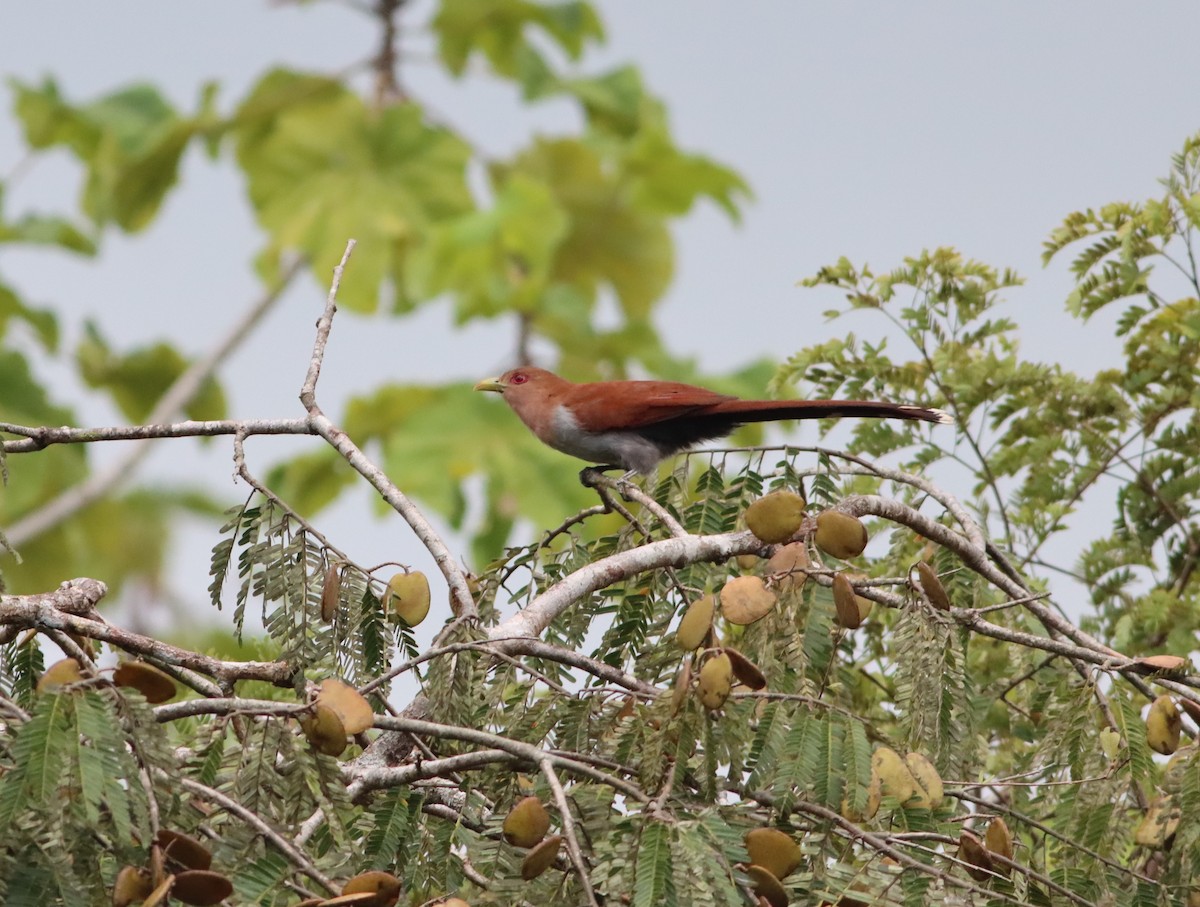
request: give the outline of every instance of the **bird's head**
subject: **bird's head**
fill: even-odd
[[[557,377],[545,370],[533,367],[519,367],[508,371],[499,376],[483,380],[474,385],[474,390],[496,392],[507,397],[517,397],[546,384],[548,380],[553,380]]]

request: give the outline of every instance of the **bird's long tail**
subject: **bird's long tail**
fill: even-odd
[[[836,417],[887,418],[947,424],[953,423],[953,418],[947,413],[937,408],[873,401],[808,400],[792,401],[730,400],[707,409],[705,415],[730,417],[741,423]]]

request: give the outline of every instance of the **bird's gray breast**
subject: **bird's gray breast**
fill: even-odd
[[[595,464],[616,465],[642,473],[651,473],[664,453],[656,443],[631,430],[617,430],[598,432],[591,432],[581,429],[576,418],[566,407],[560,406],[555,409],[551,422],[551,446],[560,451]]]

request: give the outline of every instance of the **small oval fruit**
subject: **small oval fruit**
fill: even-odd
[[[1182,718],[1172,698],[1167,695],[1161,695],[1153,701],[1146,719],[1146,737],[1148,745],[1157,752],[1169,756],[1178,749],[1182,727]]]
[[[690,687],[692,676],[691,659],[685,659],[678,672],[671,692],[670,707],[670,714],[672,718],[678,714],[683,706],[688,691]]]
[[[698,682],[698,694],[701,704],[710,711],[718,710],[727,699],[732,688],[733,679],[732,662],[728,655],[723,652],[706,660],[699,673]]]
[[[526,848],[534,847],[544,838],[550,827],[550,816],[537,796],[528,796],[519,801],[506,816],[502,828],[503,836],[507,842],[515,846]]]
[[[715,598],[710,594],[705,594],[691,603],[682,618],[676,633],[676,642],[684,651],[692,651],[702,644],[711,629],[715,607]]]
[[[386,612],[399,618],[412,628],[418,625],[427,617],[430,606],[430,589],[427,577],[419,571],[397,573],[389,580],[384,602],[384,608]]]
[[[999,855],[1010,861],[1013,857],[1013,837],[1005,822],[1000,816],[991,819],[985,832],[984,841],[987,850],[992,854]],[[1006,875],[1011,875],[1011,867],[1004,864],[998,864],[995,868]]]
[[[113,907],[126,907],[136,901],[141,901],[148,897],[154,888],[148,873],[143,868],[127,865],[120,870],[114,882],[112,894],[112,901]]]
[[[328,678],[322,681],[316,701],[334,711],[341,722],[345,734],[352,735],[358,734],[370,728],[374,722],[374,713],[368,701],[353,687],[336,678]]]
[[[1134,841],[1137,845],[1154,849],[1165,848],[1169,840],[1175,835],[1181,820],[1181,809],[1178,803],[1170,800],[1166,796],[1161,796],[1150,804],[1142,820],[1134,831]]]
[[[936,610],[947,611],[951,610],[951,603],[947,593],[936,572],[928,563],[921,561],[916,564],[921,587],[930,603]]]
[[[333,621],[339,606],[342,581],[342,564],[334,561],[326,569],[323,579],[320,609],[322,620],[328,623]]]
[[[748,865],[745,870],[750,879],[754,891],[772,907],[787,907],[788,901],[787,891],[776,876],[764,867],[756,865]]]
[[[994,864],[979,838],[970,832],[964,830],[960,833],[958,853],[959,859],[968,864],[967,871],[973,878],[979,881],[983,881],[991,877],[994,868]]]
[[[212,856],[208,848],[195,839],[185,834],[167,829],[160,829],[154,839],[160,848],[166,861],[180,868],[202,870],[211,868]]]
[[[374,899],[364,903],[369,907],[390,907],[396,903],[399,897],[401,889],[401,882],[393,875],[385,871],[377,870],[362,872],[348,880],[342,890],[342,895],[369,893],[374,895]]]
[[[346,733],[339,716],[333,709],[322,703],[318,702],[313,705],[311,715],[300,719],[301,726],[308,740],[317,751],[329,756],[338,756],[345,750],[348,744]]]
[[[155,704],[167,701],[175,696],[177,692],[176,684],[166,673],[143,661],[133,660],[123,662],[114,670],[113,682],[119,686],[136,689],[142,694],[148,703]]]
[[[758,563],[760,559],[759,556],[752,554],[743,554],[735,557],[735,561],[739,568],[744,571],[752,570]]]
[[[561,836],[555,835],[547,838],[527,853],[521,865],[521,876],[523,880],[529,881],[539,876],[555,862],[563,840]]]
[[[814,541],[818,548],[830,556],[841,559],[851,559],[861,554],[870,540],[864,523],[853,517],[835,510],[826,510],[817,516]]]
[[[220,873],[207,870],[188,870],[175,875],[173,884],[170,889],[170,897],[196,907],[210,907],[219,903],[233,893],[233,885],[227,877]]]
[[[881,794],[892,797],[902,805],[917,795],[917,785],[904,760],[891,748],[881,745],[873,752],[871,762],[873,776],[878,776]]]
[[[779,880],[784,879],[798,868],[802,861],[802,852],[799,846],[791,836],[777,828],[755,828],[746,833],[744,841],[751,863],[763,867]]]
[[[792,491],[783,490],[770,493],[752,503],[745,512],[745,520],[747,527],[758,539],[768,544],[775,544],[788,541],[800,528],[804,519],[806,503],[803,497]]]
[[[47,668],[39,679],[36,688],[38,692],[54,692],[66,685],[79,682],[84,679],[79,663],[76,659],[68,657],[54,663]]]
[[[725,583],[720,594],[722,616],[731,623],[739,625],[748,625],[764,617],[774,606],[777,600],[775,595],[767,589],[762,579],[756,576],[742,576],[732,578]]]
[[[843,573],[838,573],[833,577],[832,588],[836,616],[838,624],[844,628],[853,630],[859,628],[863,622],[855,591],[849,579]]]
[[[726,646],[723,651],[730,659],[732,671],[737,681],[752,690],[758,691],[764,689],[767,684],[765,676],[757,666],[736,649]]]
[[[944,786],[937,769],[927,757],[916,752],[905,755],[905,764],[919,789],[913,802],[908,804],[911,808],[936,809],[942,805],[944,798]]]
[[[806,546],[802,541],[779,546],[768,560],[766,566],[766,573],[774,578],[774,585],[781,594],[788,595],[801,590],[808,578],[808,572],[811,562]]]

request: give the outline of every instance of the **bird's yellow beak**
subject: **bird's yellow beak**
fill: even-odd
[[[493,377],[478,382],[474,387],[474,391],[488,391],[500,393],[508,386],[498,377]]]

